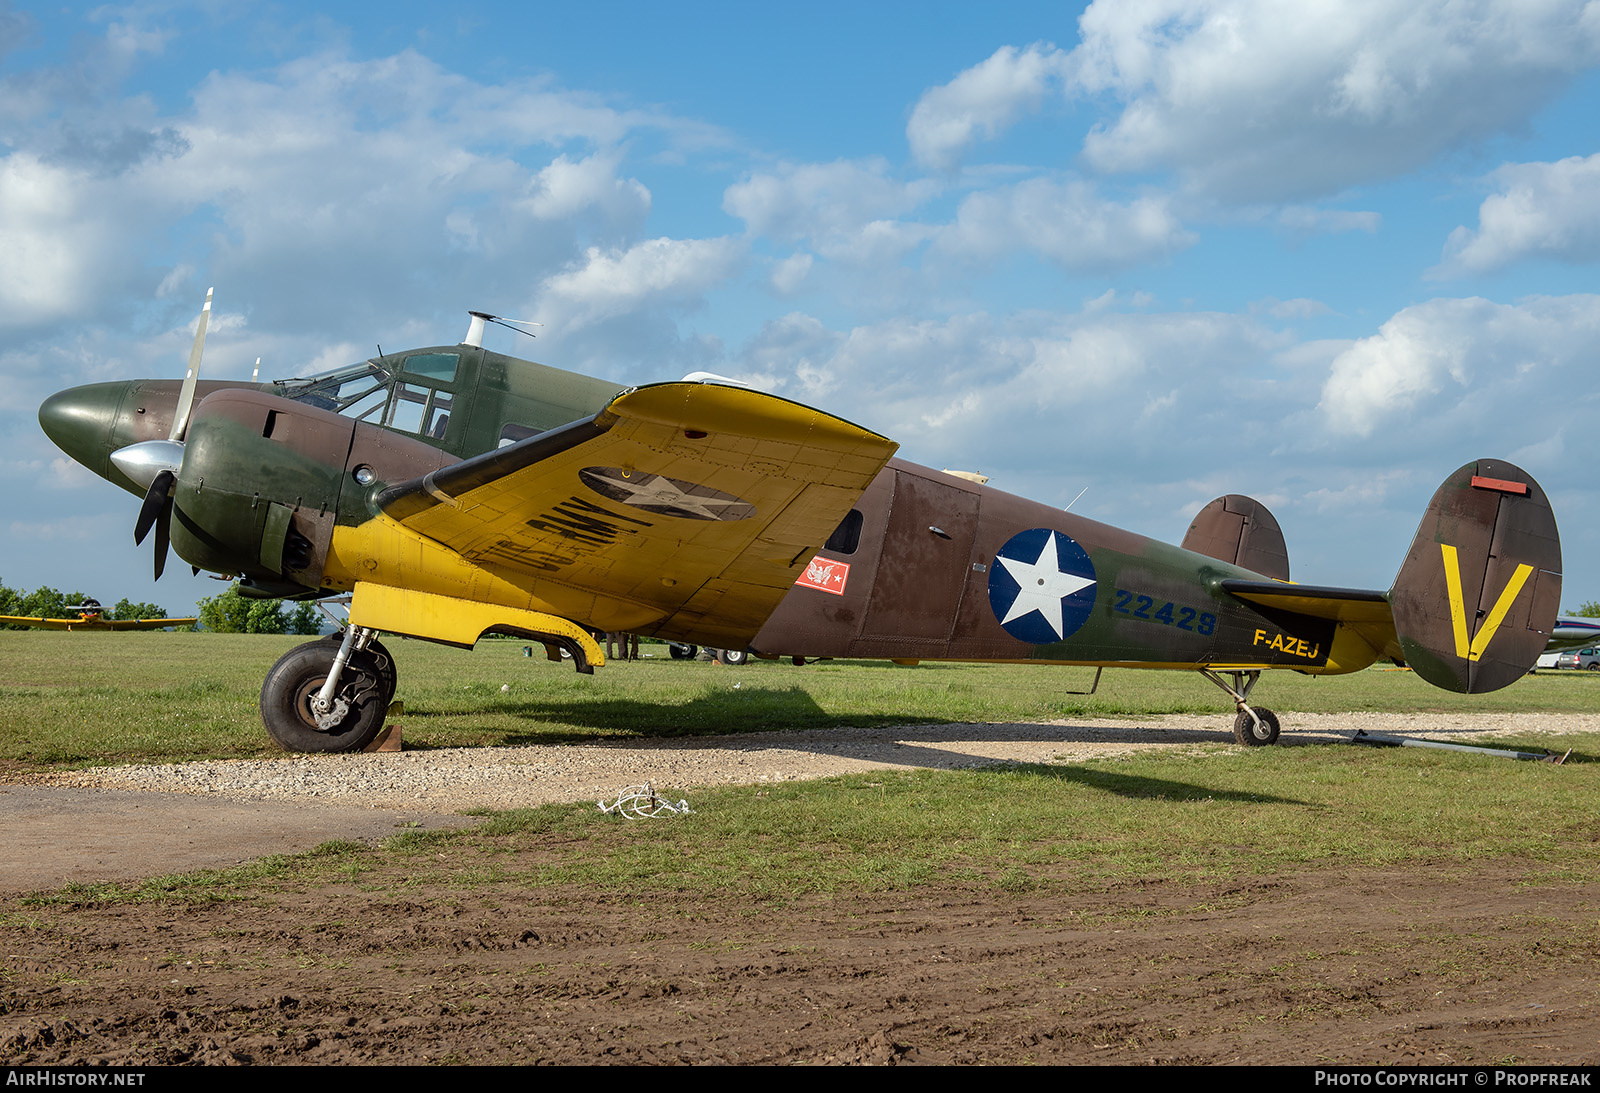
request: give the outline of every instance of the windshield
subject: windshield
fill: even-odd
[[[309,377],[276,381],[283,390],[283,397],[359,419],[366,419],[380,412],[386,402],[391,375],[374,359],[343,367]]]

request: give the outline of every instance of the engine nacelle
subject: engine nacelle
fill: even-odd
[[[241,576],[267,587],[318,590],[339,508],[355,422],[336,414],[257,391],[230,389],[208,396],[195,410],[185,438],[185,449],[174,492],[171,544],[181,558],[203,569]]]

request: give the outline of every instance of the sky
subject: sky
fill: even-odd
[[[59,388],[119,378],[181,378],[205,289],[217,288],[203,371],[208,378],[296,377],[401,348],[459,342],[471,308],[543,323],[535,341],[492,327],[488,347],[629,385],[710,370],[830,411],[894,438],[907,460],[990,475],[993,486],[1174,543],[1213,496],[1246,492],[1268,505],[1283,527],[1296,580],[1387,589],[1432,493],[1450,471],[1480,456],[1510,459],[1546,487],[1563,535],[1566,611],[1600,595],[1600,304],[1600,1],[1129,0],[1119,3],[498,4],[149,3],[95,7],[0,0],[0,583],[157,602],[177,616],[224,587],[174,561],[154,584],[149,547],[131,542],[139,500],[73,465],[38,430],[37,405]]]

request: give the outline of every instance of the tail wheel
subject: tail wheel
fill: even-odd
[[[260,706],[264,725],[275,742],[288,751],[315,753],[358,750],[373,740],[381,729],[395,686],[394,662],[376,641],[368,650],[352,653],[341,675],[334,702],[339,715],[329,728],[320,727],[310,704],[327,679],[339,647],[338,640],[324,640],[296,646],[270,669],[263,686]]]
[[[697,646],[688,644],[670,643],[668,647],[671,658],[676,660],[687,659],[694,659],[699,651]]]
[[[1234,733],[1237,743],[1248,746],[1262,746],[1274,744],[1278,741],[1280,733],[1279,721],[1271,710],[1255,706],[1254,711],[1261,723],[1257,725],[1248,712],[1241,711],[1237,716],[1234,725]]]

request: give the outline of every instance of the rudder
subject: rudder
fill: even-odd
[[[1545,493],[1527,472],[1502,460],[1481,459],[1463,466],[1447,478],[1432,498],[1390,594],[1395,628],[1407,665],[1433,685],[1456,692],[1481,693],[1496,690],[1523,677],[1546,647],[1557,615],[1561,584],[1560,544],[1555,520]]]

